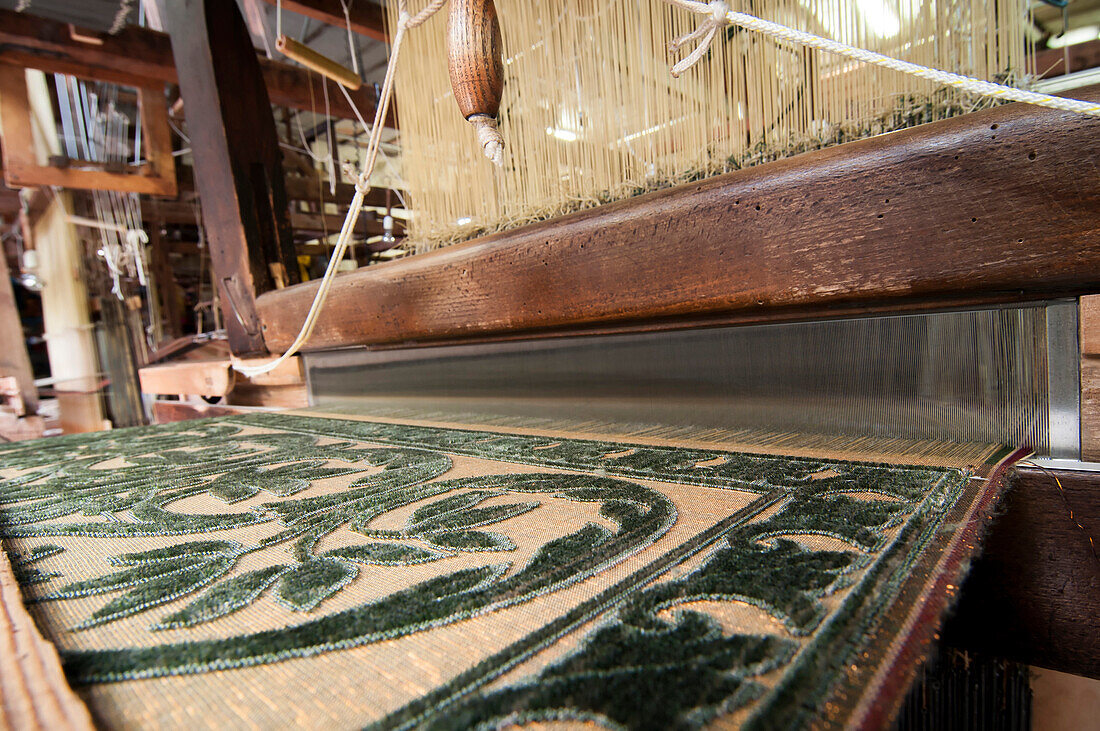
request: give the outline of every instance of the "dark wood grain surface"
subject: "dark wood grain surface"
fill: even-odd
[[[340,346],[490,337],[584,328],[655,327],[680,322],[758,320],[1011,301],[1100,291],[1100,119],[1013,104],[751,168],[366,269],[337,278],[307,350]],[[257,305],[270,349],[284,350],[297,334],[318,285],[314,282],[263,295]],[[1100,99],[1100,89],[1075,90],[1078,97]]]
[[[992,523],[981,554],[963,585],[956,611],[945,627],[944,638],[951,645],[1074,674],[1100,679],[1100,566],[1087,537],[1100,538],[1100,473],[1056,471],[1065,495],[1058,488],[1050,472],[1020,466],[1000,514]]]

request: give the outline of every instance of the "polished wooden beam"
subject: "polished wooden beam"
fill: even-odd
[[[307,347],[317,348],[584,330],[614,330],[843,315],[1009,301],[1100,292],[1100,195],[1093,164],[1100,156],[1100,119],[1014,104],[814,152],[631,199],[338,277]],[[318,286],[310,283],[261,296],[258,305],[269,348],[284,350],[298,332]],[[1076,91],[1085,98],[1100,99],[1100,88]]]
[[[145,87],[179,82],[168,34],[129,25],[115,36],[77,28],[77,36],[96,38],[95,43],[76,40],[69,25],[0,8],[0,62],[135,87]],[[301,67],[261,58],[260,65],[271,103],[307,111],[319,111],[323,103],[320,77]],[[364,87],[349,93],[364,118],[372,119],[376,108],[373,88]],[[330,93],[330,111],[335,116],[346,119],[356,118],[354,112],[342,93]],[[386,126],[395,126],[395,115],[391,113]]]
[[[384,12],[381,6],[367,0],[361,0],[355,3],[348,2],[348,18],[346,19],[340,0],[282,0],[281,4],[283,9],[341,28],[350,28],[352,31],[379,41],[388,42],[389,38],[385,28]],[[273,6],[278,5],[278,0],[265,0]],[[350,26],[347,21],[350,18]]]
[[[256,294],[275,288],[280,275],[297,282],[298,270],[289,227],[289,212],[274,119],[250,37],[236,3],[219,0],[172,0],[162,6],[180,76],[180,90],[186,105],[204,113],[190,115],[189,124],[196,186],[203,204],[202,213],[231,349],[238,354],[264,351],[264,340],[254,305]]]

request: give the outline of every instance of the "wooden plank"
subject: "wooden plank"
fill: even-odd
[[[228,397],[228,404],[235,405],[284,409],[287,408],[308,408],[308,393],[305,385],[295,386],[260,386],[244,385],[234,389]]]
[[[6,551],[0,550],[0,728],[16,731],[36,731],[40,729],[92,730],[94,726],[87,709],[66,682],[56,648],[42,636],[23,603],[23,599]]]
[[[1082,355],[1100,356],[1100,295],[1082,297],[1079,304],[1080,310],[1079,320],[1080,324],[1080,344]]]
[[[955,614],[944,627],[944,640],[955,647],[983,652],[1033,665],[1100,679],[1100,565],[1087,537],[1100,538],[1100,473],[1055,471],[1065,493],[1060,490],[1049,472],[1021,466],[1015,484],[1006,497],[1003,512],[992,524],[981,555],[963,584]],[[1079,529],[1069,514],[1069,508],[1086,530]]]
[[[390,42],[385,27],[384,13],[380,5],[365,0],[357,3],[348,2],[348,15],[346,19],[340,0],[282,0],[281,4],[283,9],[341,28],[349,28],[348,19],[352,31],[379,41]],[[278,5],[277,0],[265,0],[272,5]]]
[[[1083,356],[1081,362],[1081,439],[1082,459],[1086,461],[1100,462],[1100,356]]]
[[[175,362],[146,366],[138,370],[142,393],[157,395],[193,395],[213,397],[227,395],[235,386],[235,374],[228,359],[205,361]]]
[[[293,283],[298,281],[298,271],[289,224],[289,215],[274,119],[247,28],[236,4],[209,0],[180,0],[165,4],[165,19],[172,32],[172,45],[180,75],[181,95],[192,112],[188,119],[196,183],[203,205],[203,216],[230,346],[237,355],[266,350],[254,304],[256,294],[275,288],[270,265],[281,264]]]
[[[1096,185],[1093,162],[1100,158],[1100,119],[1013,104],[747,169],[366,269],[336,279],[308,348],[440,340],[586,328],[615,329],[646,321],[646,327],[795,318],[994,302],[1100,292],[1100,186]],[[269,348],[283,351],[295,337],[317,290],[316,282],[262,295],[257,304]],[[1077,96],[1100,99],[1095,86]]]
[[[128,26],[115,36],[77,28],[77,35],[96,38],[101,43],[87,43],[76,40],[66,24],[0,8],[0,60],[11,64],[120,84],[137,88],[179,82],[168,34],[136,26]],[[317,77],[303,68],[264,58],[259,62],[272,103],[307,111],[316,111],[320,92]],[[376,107],[373,88],[364,87],[349,93],[363,117],[373,119]],[[330,94],[330,110],[333,115],[345,119],[355,119],[355,114],[342,93]],[[387,118],[387,126],[396,126],[396,111]]]
[[[152,406],[154,424],[161,424],[194,419],[207,418],[263,411],[270,411],[274,409],[234,406],[222,404],[213,405],[202,403],[171,401],[155,401]]]
[[[305,385],[305,379],[303,366],[300,357],[295,356],[282,363],[272,371],[248,377],[239,374],[238,380],[241,385],[264,386],[296,386],[301,387]],[[270,361],[270,357],[249,359],[232,359],[234,363],[253,367],[264,364]]]

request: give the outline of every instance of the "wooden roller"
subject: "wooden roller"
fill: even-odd
[[[276,48],[287,57],[352,90],[358,90],[362,83],[360,77],[353,71],[332,60],[297,41],[284,35],[279,35],[276,41]]]
[[[474,126],[486,155],[496,164],[503,165],[503,142],[497,126],[497,118],[502,96],[504,81],[501,34],[496,10],[493,0],[451,0],[448,27],[448,66],[452,89],[461,114]]]

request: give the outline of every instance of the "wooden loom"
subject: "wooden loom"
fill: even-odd
[[[1100,292],[1100,191],[1087,173],[1100,155],[1096,121],[1013,105],[814,153],[545,222],[339,278],[304,358],[316,398],[364,396],[360,389],[337,395],[322,386],[332,350],[350,348],[363,382],[398,371],[414,360],[445,363],[463,348],[511,343],[512,352],[534,351],[576,335],[595,348],[633,334],[710,332],[713,328],[770,323],[800,323],[1026,304],[1071,298],[1080,311],[1079,457],[1097,460],[1100,443],[1096,404],[1097,308],[1091,296]],[[1082,675],[1099,676],[1095,602],[1100,581],[1082,534],[1068,521],[1058,495],[1040,471],[1022,468],[1008,511],[991,536],[989,554],[967,585],[956,621],[946,630],[959,643]],[[256,301],[260,338],[273,353],[286,347],[297,332],[317,286],[307,283],[260,295]],[[1095,479],[1083,472],[1058,472],[1078,518],[1095,531],[1099,508]],[[1077,96],[1100,98],[1095,88]]]
[[[337,279],[303,357],[315,399],[342,395],[321,385],[334,372],[352,399],[369,397],[386,388],[412,390],[425,384],[400,375],[412,363],[440,363],[436,385],[455,376],[445,365],[469,347],[512,348],[505,356],[545,349],[567,337],[581,338],[597,352],[614,338],[659,333],[709,333],[714,328],[816,322],[988,308],[1000,309],[1072,299],[1081,341],[1055,344],[1070,354],[1074,417],[1061,434],[1080,434],[1058,442],[1061,456],[1100,460],[1100,415],[1096,397],[1100,359],[1096,296],[1100,291],[1100,189],[1088,172],[1100,155],[1095,119],[1013,104],[761,165],[355,272]],[[955,639],[1038,665],[1099,677],[1095,600],[1100,581],[1088,541],[1066,516],[1064,504],[1040,471],[1020,467],[1020,485],[990,542],[990,554],[977,572],[952,629]],[[307,283],[259,295],[256,310],[266,348],[278,354],[294,340],[318,287]],[[1060,473],[1077,516],[1095,534],[1097,523],[1096,479],[1087,472]],[[187,418],[192,407],[162,403],[158,408],[165,419]],[[1078,98],[1100,99],[1100,88],[1076,91]],[[939,421],[939,437],[952,438],[951,421]],[[1052,564],[1040,559],[1047,547],[1059,546]],[[477,352],[474,363],[493,355]]]
[[[1064,342],[1052,327],[1043,335],[1049,351],[1067,354],[1073,403],[1051,410],[1042,452],[1073,460],[1100,460],[1096,294],[1100,293],[1100,188],[1090,171],[1100,157],[1098,121],[1019,105],[1009,105],[759,166],[502,233],[338,278],[304,356],[314,402],[361,409],[393,395],[419,396],[440,411],[473,407],[455,394],[503,394],[516,402],[500,413],[531,415],[530,403],[558,397],[575,409],[580,400],[600,396],[569,382],[594,363],[622,357],[615,345],[627,339],[714,332],[713,328],[841,321],[957,310],[1002,309],[1057,299],[1070,301],[1073,336]],[[1100,527],[1097,472],[1058,472],[1065,492],[1059,497],[1044,472],[1020,467],[1018,485],[946,633],[956,643],[1043,666],[1100,678],[1096,601],[1100,571],[1086,533]],[[260,296],[256,302],[266,344],[275,353],[293,341],[317,288],[309,283]],[[611,364],[594,377],[597,386],[621,387],[622,370]],[[665,379],[685,365],[683,356],[644,372]],[[684,396],[642,384],[643,400]],[[553,385],[532,385],[524,366],[501,367],[518,359]],[[941,438],[958,438],[962,428],[949,422],[934,427]],[[542,362],[537,353],[557,347],[575,355]],[[910,353],[899,357],[910,364],[942,355]],[[669,353],[658,345],[640,355],[658,361]],[[718,370],[739,364],[736,355],[709,364]],[[1100,100],[1100,88],[1077,91],[1080,98]],[[1068,519],[1062,497],[1072,502],[1078,525]],[[860,394],[848,392],[849,406],[859,411]],[[1070,412],[1069,425],[1059,423],[1058,408]],[[654,413],[627,409],[620,419]],[[872,359],[893,357],[869,348]],[[457,99],[461,87],[451,66]],[[989,337],[972,329],[964,337]]]

